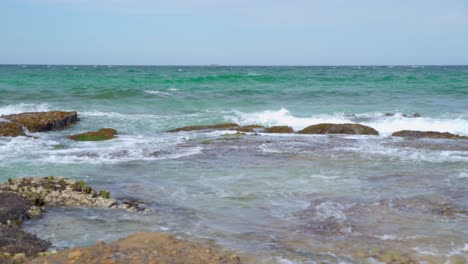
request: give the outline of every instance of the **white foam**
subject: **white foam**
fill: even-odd
[[[376,155],[391,157],[402,160],[407,161],[416,161],[439,162],[461,162],[468,161],[468,154],[466,151],[434,150],[414,148],[407,147],[403,148],[382,145],[380,144],[370,144],[370,142],[366,142],[369,144],[361,144],[351,147],[338,148],[335,150],[345,150],[359,152],[368,155],[372,155],[376,157]]]
[[[462,179],[463,178],[468,178],[468,170],[465,170],[461,172],[460,173],[458,176],[458,178]]]
[[[374,121],[361,123],[364,125],[370,126],[379,131],[383,135],[389,135],[394,132],[402,130],[432,131],[441,132],[448,132],[461,135],[468,135],[468,121],[461,118],[451,119],[429,118],[427,117],[411,118],[404,117],[400,115],[396,115],[391,117],[386,117],[380,118]]]
[[[170,93],[164,92],[157,90],[145,90],[146,93],[151,94],[161,95],[166,96],[170,96]]]
[[[237,111],[234,111],[235,116],[225,116],[225,119],[229,119],[233,121],[242,125],[257,124],[266,126],[270,126],[287,125],[292,127],[296,130],[300,130],[306,127],[314,124],[323,123],[350,123],[351,121],[342,114],[331,115],[319,115],[308,117],[296,117],[290,114],[289,110],[282,108],[277,111],[273,111],[269,110],[260,112],[250,113],[245,113]]]
[[[261,74],[253,73],[247,73],[247,76],[261,76]]]
[[[342,211],[347,208],[343,205],[339,203],[335,202],[331,202],[327,201],[329,202],[324,202],[320,204],[315,207],[316,211],[316,219],[320,220],[324,220],[333,219],[339,221],[345,221],[347,218],[344,212]]]
[[[202,153],[203,147],[199,146],[191,147],[178,146],[185,141],[183,138],[177,138],[171,137],[170,139],[162,137],[146,137],[121,135],[117,138],[111,141],[95,142],[65,142],[65,148],[59,149],[53,147],[61,143],[50,138],[54,135],[41,135],[36,139],[20,137],[14,138],[0,138],[0,160],[5,162],[16,161],[32,161],[40,163],[60,164],[83,163],[96,164],[105,163],[110,164],[122,162],[144,160],[154,160],[177,159]]]
[[[443,132],[448,132],[460,135],[468,135],[468,120],[461,117],[455,118],[443,118],[420,117],[416,118],[412,117],[405,117],[401,114],[397,114],[393,116],[386,116],[382,113],[370,113],[360,114],[353,116],[347,116],[342,113],[312,115],[307,117],[299,117],[293,116],[286,108],[282,108],[276,111],[269,110],[260,112],[248,113],[235,111],[230,115],[226,115],[224,119],[238,123],[242,125],[257,124],[267,126],[287,125],[292,127],[297,131],[311,125],[322,123],[358,123],[372,127],[378,131],[382,136],[387,136],[394,132],[402,130],[432,131]],[[353,119],[359,119],[360,118],[370,119],[362,122],[357,122]]]
[[[5,115],[21,113],[26,112],[39,112],[50,111],[51,109],[50,105],[43,103],[45,104],[29,104],[22,103],[18,104],[8,105],[0,107],[0,115]]]

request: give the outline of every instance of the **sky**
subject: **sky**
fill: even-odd
[[[0,64],[164,65],[376,65],[468,65],[468,0],[169,0],[165,1],[155,0],[0,0]]]

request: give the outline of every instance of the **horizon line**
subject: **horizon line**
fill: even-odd
[[[117,67],[125,66],[138,67],[414,67],[449,66],[449,67],[464,66],[468,66],[468,64],[346,64],[340,65],[339,64],[309,65],[278,64],[277,65],[269,64],[261,65],[263,64],[251,64],[253,65],[243,64],[64,64],[54,63],[50,64],[36,63],[5,63],[7,64],[0,63],[0,66],[99,66],[110,67],[108,66]]]

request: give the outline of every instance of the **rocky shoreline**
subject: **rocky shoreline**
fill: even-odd
[[[240,263],[240,259],[235,255],[219,254],[217,249],[209,246],[177,239],[173,236],[161,233],[138,233],[113,243],[107,244],[100,242],[95,247],[69,249],[62,252],[47,251],[52,244],[20,229],[23,221],[39,216],[46,212],[46,206],[88,207],[99,207],[126,210],[134,213],[146,211],[141,201],[118,200],[110,197],[110,193],[105,190],[97,191],[82,181],[78,181],[61,177],[28,177],[24,178],[10,179],[0,186],[0,263],[162,263],[223,263],[230,264]]]
[[[51,176],[49,177],[30,177],[11,179],[0,185],[0,263],[240,263],[240,258],[231,253],[225,254],[213,247],[181,240],[171,235],[158,233],[138,233],[109,244],[101,242],[92,247],[68,249],[61,252],[48,252],[51,243],[23,231],[21,227],[23,221],[40,216],[51,206],[110,208],[135,213],[147,211],[143,202],[135,200],[121,200],[112,198],[108,190],[95,190],[83,181]],[[167,131],[174,133],[193,131],[235,131],[235,139],[243,135],[258,135],[262,133],[326,134],[363,135],[379,135],[378,131],[371,127],[356,123],[335,124],[325,123],[309,126],[297,132],[290,126],[276,126],[266,127],[254,124],[244,126],[233,123],[182,127]],[[0,137],[27,136],[31,133],[49,131],[67,128],[77,123],[79,120],[77,112],[50,111],[46,112],[26,113],[0,116]],[[392,134],[393,137],[401,137],[407,139],[429,138],[457,140],[466,140],[468,137],[445,132],[401,130]],[[94,141],[111,140],[117,136],[117,130],[110,128],[104,128],[99,130],[68,136],[69,139],[79,141]],[[378,258],[387,263],[415,263],[412,259],[394,254],[386,257],[386,252],[360,254],[367,258]],[[444,208],[442,212],[452,212]]]

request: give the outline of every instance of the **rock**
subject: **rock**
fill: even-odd
[[[21,224],[23,220],[28,218],[27,212],[30,207],[29,201],[25,198],[15,193],[9,192],[0,192],[0,224],[13,224],[17,225]]]
[[[305,128],[297,133],[304,134],[350,134],[371,135],[379,135],[378,131],[370,127],[359,124],[337,124],[323,123],[321,124],[313,125]]]
[[[52,111],[48,112],[33,112],[17,114],[6,115],[0,116],[1,118],[9,120],[13,123],[20,125],[26,128],[31,132],[41,132],[59,129],[65,128],[74,124],[78,121],[78,117],[77,112]]]
[[[25,134],[23,131],[21,126],[17,124],[10,122],[0,122],[0,136],[12,137],[21,136],[25,136]]]
[[[288,126],[273,126],[271,127],[265,128],[264,132],[267,133],[292,133],[294,132],[293,128],[292,128]]]
[[[240,127],[238,124],[232,123],[225,123],[223,124],[210,125],[200,126],[189,126],[178,128],[168,131],[169,132],[191,131],[198,130],[227,130]]]
[[[251,125],[241,126],[237,124],[233,123],[225,123],[223,124],[210,125],[202,126],[190,126],[178,128],[168,131],[169,132],[191,131],[202,130],[214,131],[221,130],[232,130],[240,132],[257,132],[264,128],[263,126],[257,125]]]
[[[29,200],[28,213],[29,217],[40,215],[44,210],[44,205],[53,206],[95,207],[116,208],[124,209],[133,212],[138,212],[146,210],[139,201],[129,202],[127,200],[119,201],[110,197],[110,193],[105,190],[98,192],[83,182],[59,177],[28,177],[24,178],[11,179],[0,186],[0,190],[12,192]]]
[[[422,117],[422,115],[418,113],[415,113],[411,116],[415,118]]]
[[[83,133],[69,136],[68,138],[71,139],[79,141],[100,141],[114,139],[117,134],[117,130],[110,128],[104,128],[97,131]]]
[[[467,136],[463,136],[457,135],[451,133],[445,132],[444,133],[432,131],[417,131],[407,130],[403,130],[401,131],[395,132],[391,135],[396,137],[415,138],[430,138],[451,139],[468,139],[468,137]]]
[[[11,254],[22,253],[27,256],[31,256],[46,251],[51,244],[49,242],[42,240],[38,238],[34,235],[26,233],[18,227],[14,226],[0,225],[0,252],[7,252]]]
[[[137,233],[112,243],[106,244],[102,243],[88,248],[78,248],[66,250],[53,255],[39,257],[29,262],[34,264],[53,263],[70,263],[71,260],[75,263],[87,263],[91,264],[106,263],[157,263],[188,264],[213,263],[226,264],[237,264],[241,263],[240,259],[237,255],[220,253],[219,250],[210,246],[178,239],[171,235],[162,233]]]
[[[71,259],[79,258],[82,254],[83,253],[79,250],[75,250],[77,251],[73,251],[69,253],[68,254],[68,258]]]
[[[14,255],[13,260],[17,261],[21,261],[25,259],[26,257],[27,256],[23,253],[18,253]]]
[[[465,257],[461,255],[453,255],[449,257],[449,264],[467,264],[467,261]]]
[[[229,130],[234,130],[240,132],[257,132],[264,128],[263,126],[257,125],[249,125],[245,126],[241,126],[232,128]]]

